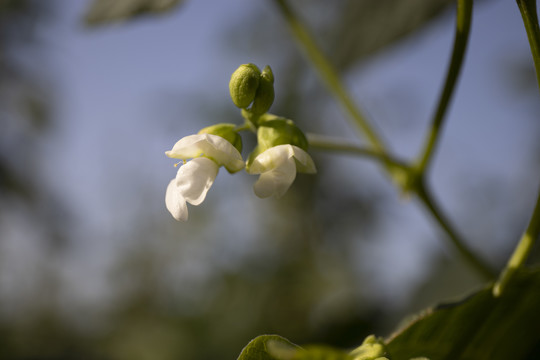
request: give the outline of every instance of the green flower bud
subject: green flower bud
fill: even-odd
[[[258,115],[266,113],[270,108],[273,103],[275,96],[273,84],[274,80],[273,74],[271,68],[268,66],[266,66],[263,71],[260,77],[259,82],[259,86],[256,93],[253,103],[250,110],[253,114]]]
[[[249,169],[252,163],[257,156],[267,150],[275,146],[288,144],[296,146],[307,152],[308,144],[307,139],[301,130],[296,126],[292,120],[281,118],[272,114],[265,114],[259,118],[259,126],[257,132],[257,136],[258,144],[253,151],[249,154],[246,165],[246,169]]]
[[[274,78],[272,70],[270,66],[268,64],[263,70],[261,74],[261,76],[267,78],[273,85],[274,81]]]
[[[307,152],[308,142],[303,132],[295,125],[293,121],[283,118],[281,118],[272,115],[259,118],[259,127],[257,132],[258,146],[261,152],[278,145],[289,144],[294,145]]]
[[[240,152],[242,151],[242,139],[236,130],[236,125],[227,123],[219,123],[221,124],[216,124],[202,129],[197,133],[201,134],[205,134],[205,133],[219,136],[223,138],[229,142]]]
[[[241,65],[232,75],[230,80],[229,87],[231,97],[235,105],[240,108],[247,108],[252,103],[255,98],[259,85],[261,73],[258,67],[250,63]]]
[[[364,340],[363,344],[354,350],[350,354],[354,360],[378,360],[387,359],[385,345],[382,339],[377,339],[374,335],[370,335]]]

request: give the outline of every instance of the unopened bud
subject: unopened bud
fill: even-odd
[[[230,94],[233,101],[236,106],[243,109],[248,107],[252,103],[255,98],[259,85],[261,73],[259,69],[256,65],[250,63],[248,64],[243,64],[232,74],[229,85]]]
[[[364,341],[362,345],[351,352],[350,354],[354,360],[380,360],[387,359],[386,354],[385,344],[382,339],[378,339],[373,335],[369,335]]]
[[[270,67],[266,66],[263,71],[260,77],[259,82],[259,86],[256,93],[253,103],[250,109],[252,113],[256,115],[260,115],[266,113],[270,108],[273,103],[275,96],[273,83],[274,79],[272,71]]]
[[[264,121],[260,121],[257,133],[258,145],[261,151],[263,151],[269,148],[280,145],[287,144],[295,145],[303,150],[307,151],[308,146],[308,142],[303,132],[295,125],[293,121],[283,118],[267,117],[271,119]]]

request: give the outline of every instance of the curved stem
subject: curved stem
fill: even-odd
[[[523,234],[519,242],[497,282],[494,286],[493,291],[494,296],[500,296],[508,282],[511,280],[512,276],[525,262],[532,249],[533,245],[540,235],[540,190],[535,208],[526,230]]]
[[[465,243],[461,237],[453,227],[440,208],[425,185],[423,181],[418,184],[415,190],[418,197],[423,204],[429,211],[440,226],[440,227],[444,229],[448,236],[451,242],[465,261],[473,268],[484,278],[487,280],[493,279],[496,275],[494,271],[484,262],[475,255],[465,244]]]
[[[394,167],[385,145],[349,96],[339,77],[302,23],[292,11],[285,0],[274,0],[297,40],[302,46],[323,80],[349,114],[354,122],[364,133],[375,150],[373,151],[365,149],[352,151],[351,147],[338,149],[334,146],[334,150],[346,151],[381,159],[383,164],[390,175],[405,190],[411,190],[415,191],[442,228],[448,235],[452,243],[468,263],[484,277],[490,278],[494,276],[492,271],[467,248],[464,242],[452,228],[423,186],[423,176],[418,177],[417,174],[422,174],[435,145],[439,130],[456,82],[464,55],[470,24],[470,19],[472,11],[472,0],[458,0],[458,30],[452,59],[445,87],[433,125],[432,132],[428,141],[427,149],[423,155],[420,168],[422,172],[418,172],[418,168],[413,169],[409,166],[405,167]],[[404,174],[408,179],[402,181]],[[413,186],[409,186],[412,178]]]
[[[235,131],[239,132],[242,131],[249,131],[254,132],[254,126],[248,121],[247,121],[242,125],[238,125],[235,129]]]
[[[536,0],[516,0],[521,13],[529,41],[533,58],[539,87],[540,87],[540,29],[538,19],[536,4]]]
[[[388,164],[394,167],[408,170],[409,166],[403,161],[396,158],[389,154],[370,148],[364,147],[354,144],[345,142],[343,139],[334,138],[318,134],[309,133],[306,134],[310,147],[318,149],[352,154],[374,159],[379,161],[384,164]]]
[[[455,37],[450,64],[447,73],[445,82],[436,111],[433,117],[432,124],[423,149],[419,156],[418,165],[418,172],[421,176],[425,172],[434,154],[448,107],[455,89],[456,84],[461,70],[468,42],[472,18],[473,0],[458,0],[457,4],[456,27]]]
[[[487,280],[492,280],[495,276],[495,272],[486,264],[475,255],[465,244],[465,242],[454,228],[428,190],[424,182],[420,181],[411,185],[408,189],[404,186],[403,190],[409,190],[415,192],[422,203],[440,226],[447,234],[452,244],[465,261],[483,277]],[[307,134],[308,141],[310,146],[319,149],[347,153],[355,155],[364,156],[379,161],[384,164],[403,171],[414,176],[415,169],[408,164],[388,154],[376,150],[345,142],[341,139],[337,139],[323,135],[313,134]]]
[[[517,245],[507,264],[493,288],[493,292],[494,296],[500,296],[513,275],[525,262],[535,242],[538,238],[540,234],[540,189],[539,192],[536,205],[526,230]],[[516,0],[521,13],[529,41],[536,71],[538,84],[540,88],[540,28],[537,15],[536,0]]]
[[[278,7],[288,24],[293,34],[302,46],[324,82],[351,117],[354,122],[363,132],[373,147],[385,153],[385,146],[382,140],[366,119],[350,97],[338,75],[330,63],[300,20],[293,12],[285,0],[275,0]]]

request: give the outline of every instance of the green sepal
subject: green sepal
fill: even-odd
[[[258,155],[275,146],[288,144],[296,146],[307,152],[308,144],[307,139],[301,130],[296,126],[292,120],[281,118],[272,114],[264,114],[258,118],[258,125],[257,136],[258,144],[252,152],[250,153],[246,162],[246,170],[248,171],[254,160]]]
[[[249,170],[254,160],[262,151],[261,151],[259,146],[256,146],[252,152],[250,153],[246,162],[246,166],[245,168],[249,173]]]
[[[254,101],[259,86],[261,73],[259,69],[256,65],[250,63],[241,65],[232,73],[229,85],[230,95],[233,101],[236,106],[243,109],[248,107]]]
[[[296,126],[292,120],[277,117],[273,115],[259,117],[259,127],[257,133],[258,146],[262,152],[272,147],[285,144],[289,144],[294,145],[306,151],[308,147],[308,142],[306,137],[302,131]]]
[[[242,117],[249,123],[252,128],[252,129],[256,129],[258,125],[257,125],[259,121],[260,116],[253,113],[247,109],[242,109],[241,112]]]
[[[230,142],[240,153],[242,150],[242,139],[236,130],[236,125],[228,123],[221,123],[217,124],[203,128],[197,133],[202,134],[210,134],[219,136]]]

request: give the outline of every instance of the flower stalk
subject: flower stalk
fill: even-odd
[[[386,147],[381,138],[376,132],[348,94],[340,78],[329,61],[323,53],[298,17],[293,12],[285,0],[274,0],[288,24],[292,32],[298,41],[303,47],[309,59],[315,67],[324,82],[347,112],[355,123],[363,132],[366,137],[376,150],[386,153]]]
[[[510,281],[513,275],[518,269],[522,267],[529,255],[535,242],[538,238],[540,234],[540,189],[539,193],[534,211],[527,227],[509,260],[499,279],[493,288],[493,293],[496,297],[501,295],[508,282]]]
[[[445,117],[461,71],[467,47],[472,19],[473,0],[457,0],[456,29],[454,43],[451,58],[442,92],[437,106],[425,144],[419,158],[417,167],[419,176],[423,176],[433,157],[439,140]]]
[[[431,214],[435,220],[448,236],[450,241],[454,247],[462,257],[483,278],[487,280],[493,279],[496,275],[492,269],[472,252],[463,239],[451,224],[433,197],[423,181],[419,181],[411,184],[408,190],[416,193],[420,201]],[[404,178],[410,179],[415,178],[415,173],[416,169],[408,164],[389,155],[369,148],[363,147],[353,144],[347,143],[342,140],[316,134],[308,134],[307,136],[310,146],[314,148],[363,156],[374,159],[383,163],[392,165],[394,169],[400,170]],[[405,187],[401,190],[407,190]]]
[[[521,13],[528,38],[532,54],[539,87],[540,89],[540,29],[537,10],[536,0],[517,0],[517,4]]]
[[[415,191],[419,199],[426,208],[432,215],[441,228],[446,232],[449,240],[464,260],[481,276],[486,280],[492,280],[496,275],[494,271],[467,246],[465,241],[453,227],[436,202],[423,181],[417,184]]]
[[[493,287],[493,293],[496,297],[501,296],[505,288],[512,278],[516,271],[522,267],[529,255],[533,246],[540,234],[540,189],[539,191],[537,202],[529,223],[526,229],[518,243],[506,266],[503,270],[498,280]],[[534,63],[539,87],[540,87],[540,29],[537,12],[536,0],[517,0],[517,4],[521,13],[529,41]]]
[[[317,149],[343,153],[347,153],[360,156],[367,157],[386,164],[390,164],[392,167],[404,169],[408,169],[409,165],[405,161],[398,159],[391,155],[371,148],[351,143],[349,143],[343,139],[331,137],[323,135],[311,133],[306,134],[310,147]]]
[[[354,123],[361,129],[372,146],[373,150],[347,148],[347,147],[338,148],[333,145],[334,149],[380,159],[391,178],[401,186],[402,190],[416,193],[423,204],[440,226],[447,234],[451,243],[462,256],[465,261],[483,277],[491,280],[494,276],[494,272],[466,246],[464,241],[457,233],[443,214],[440,208],[436,206],[426,187],[423,174],[426,166],[433,153],[446,110],[451,99],[464,57],[469,34],[472,14],[472,0],[458,0],[458,8],[456,38],[451,62],[446,82],[427,143],[426,149],[421,157],[420,166],[401,166],[397,168],[393,166],[392,159],[382,139],[375,131],[352,100],[335,70],[319,48],[307,29],[290,8],[286,0],[274,0],[297,40],[303,47],[306,53],[326,85],[349,114]],[[328,146],[328,143],[319,143],[315,142],[310,145]]]

